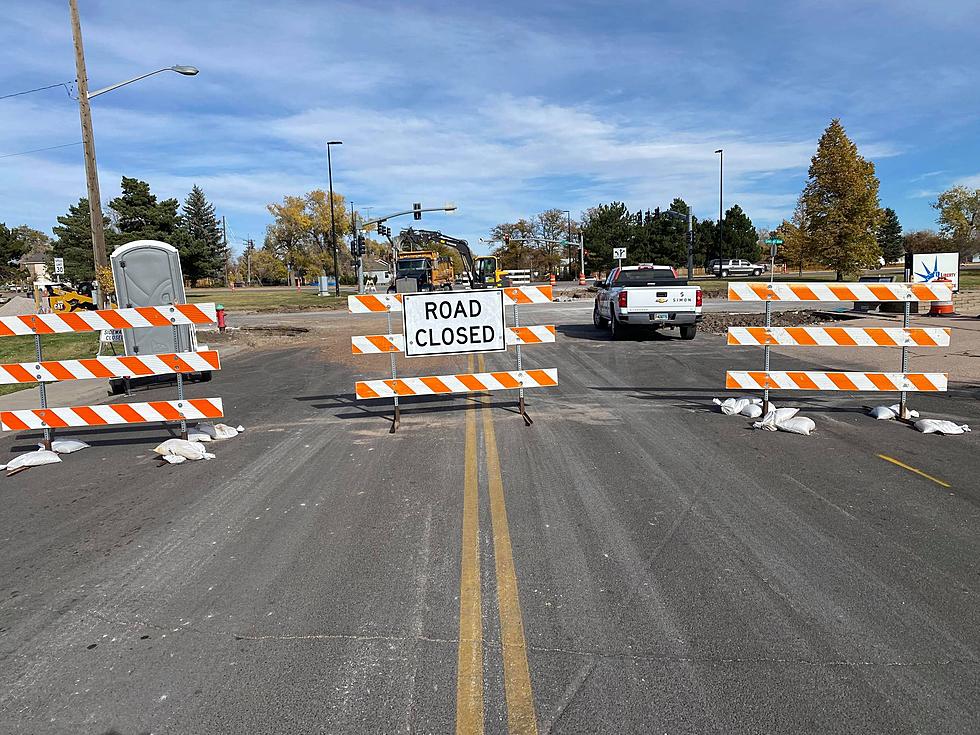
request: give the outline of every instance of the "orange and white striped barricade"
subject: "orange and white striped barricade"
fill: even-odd
[[[940,283],[768,283],[747,282],[729,284],[728,295],[730,301],[764,301],[766,306],[766,327],[728,327],[728,345],[760,345],[764,347],[764,368],[762,372],[730,371],[726,372],[726,388],[762,389],[764,393],[764,411],[768,410],[769,390],[862,391],[900,391],[901,418],[907,418],[907,391],[946,391],[948,381],[947,374],[913,373],[908,372],[908,347],[944,347],[950,344],[952,330],[941,328],[911,328],[908,304],[914,301],[929,301],[951,295],[950,285]],[[857,327],[824,327],[814,326],[775,328],[771,326],[771,304],[775,301],[854,301],[905,302],[903,327],[899,328]],[[770,372],[770,351],[771,345],[863,347],[900,347],[902,351],[902,368],[900,373],[801,371],[793,372]]]
[[[355,382],[355,394],[358,399],[392,398],[394,405],[394,419],[390,432],[395,432],[400,422],[400,398],[423,395],[441,395],[498,390],[518,390],[519,408],[526,425],[533,423],[525,410],[524,388],[557,386],[557,368],[524,370],[521,346],[555,343],[555,325],[520,325],[520,306],[552,302],[552,286],[522,285],[497,289],[399,294],[361,294],[348,296],[348,310],[352,313],[386,313],[388,333],[351,337],[351,350],[354,355],[389,354],[391,379]],[[510,346],[516,347],[518,370],[478,373],[398,378],[395,356],[401,354],[408,358],[455,354],[470,354],[505,351]],[[403,316],[401,333],[394,332],[391,314],[400,312]],[[506,325],[506,305],[514,308],[513,325]]]
[[[50,448],[52,433],[55,428],[160,422],[179,422],[182,436],[186,438],[186,419],[217,418],[222,417],[222,401],[217,398],[184,400],[183,375],[221,370],[218,352],[210,350],[179,352],[177,336],[179,326],[213,323],[216,319],[216,304],[172,304],[158,306],[66,313],[55,313],[0,317],[0,337],[30,335],[34,337],[36,358],[34,362],[0,364],[0,384],[38,383],[40,410],[0,412],[0,431],[43,429],[45,446]],[[43,360],[42,335],[172,326],[175,349],[174,353],[134,356],[99,356],[88,359],[49,361]],[[48,408],[46,384],[68,380],[129,378],[169,374],[176,375],[178,397],[176,401],[56,408]]]

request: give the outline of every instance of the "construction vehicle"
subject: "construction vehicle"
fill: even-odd
[[[394,289],[399,292],[430,291],[442,289],[451,290],[455,279],[455,272],[450,258],[440,256],[437,251],[399,251],[396,261]]]
[[[46,305],[54,313],[66,313],[98,309],[92,294],[91,284],[83,284],[76,288],[64,282],[40,281],[34,282],[35,300],[42,311]]]
[[[474,257],[467,241],[449,236],[437,231],[419,230],[409,228],[401,232],[401,241],[403,246],[407,246],[441,244],[457,250],[463,259],[466,277],[471,289],[498,288],[509,285],[508,272],[499,268],[499,260],[495,255]],[[433,251],[413,251],[409,250],[398,253],[395,285],[388,291],[419,290],[433,290],[434,279],[420,278],[420,274],[409,272],[407,264],[422,255],[433,256],[438,255]],[[453,279],[451,275],[448,280],[440,280],[440,286],[451,290]],[[413,267],[425,270],[425,264],[413,263]],[[399,285],[400,278],[404,278],[409,282]],[[412,279],[416,279],[417,287],[413,288]],[[403,270],[402,262],[406,262],[406,266]],[[448,272],[452,274],[451,263]],[[430,269],[434,272],[429,259]]]

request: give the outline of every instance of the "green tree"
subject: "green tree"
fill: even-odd
[[[631,215],[623,202],[613,202],[607,205],[601,204],[586,211],[583,216],[582,231],[585,242],[587,272],[607,272],[613,263],[612,252],[613,247],[629,247],[631,235],[635,226],[635,216]]]
[[[723,233],[723,238],[727,251],[732,259],[745,259],[755,263],[760,259],[760,251],[757,233],[751,220],[744,212],[739,205],[735,204],[726,212],[722,227]]]
[[[215,214],[214,206],[208,201],[203,191],[195,185],[184,201],[180,223],[184,236],[179,246],[181,265],[184,277],[194,285],[201,279],[206,278],[212,279],[223,278],[228,257],[228,253],[223,243],[222,232]]]
[[[107,233],[107,239],[114,249],[124,244],[138,240],[154,240],[164,242],[180,249],[185,238],[178,212],[179,201],[171,198],[161,201],[151,192],[149,184],[141,180],[123,176],[121,183],[121,195],[109,201],[109,207],[113,215],[113,230]]]
[[[902,234],[902,228],[896,212],[890,208],[885,208],[882,215],[882,219],[877,232],[877,240],[883,257],[886,263],[892,263],[897,262],[903,258],[905,250]]]
[[[903,247],[907,252],[918,253],[932,253],[951,252],[952,246],[950,239],[930,230],[922,230],[906,233],[903,238]]]
[[[881,253],[876,236],[881,215],[878,197],[879,182],[875,174],[874,164],[861,157],[838,119],[834,119],[822,135],[809,169],[809,177],[802,196],[806,222],[806,238],[812,246],[816,258],[822,265],[836,271],[838,281],[864,267],[877,267]]]
[[[76,205],[70,205],[67,213],[56,218],[58,223],[52,230],[56,238],[53,247],[54,255],[65,259],[65,278],[75,284],[91,282],[95,280],[94,260],[88,199],[81,197]],[[104,216],[104,222],[108,236],[109,232],[109,219]]]
[[[19,263],[20,259],[31,251],[39,242],[38,236],[47,240],[45,235],[24,225],[10,229],[4,223],[0,223],[0,277],[5,281],[14,280],[19,281],[24,279],[26,275],[21,269]]]
[[[938,222],[944,235],[951,240],[955,250],[959,252],[963,259],[980,252],[980,189],[971,190],[963,186],[956,186],[939,195],[936,202],[932,206],[939,211]]]
[[[287,269],[281,260],[268,250],[263,249],[254,251],[251,261],[251,269],[252,277],[261,285],[272,285],[285,282],[287,278]]]

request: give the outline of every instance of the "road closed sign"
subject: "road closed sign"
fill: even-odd
[[[494,289],[482,291],[406,293],[402,295],[406,357],[448,355],[506,350],[503,291]]]

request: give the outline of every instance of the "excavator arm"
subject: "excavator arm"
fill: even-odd
[[[401,240],[403,244],[423,246],[430,243],[436,243],[446,245],[455,249],[460,253],[466,267],[471,288],[477,288],[475,264],[472,252],[467,241],[449,236],[438,231],[420,230],[409,228],[401,232]]]

